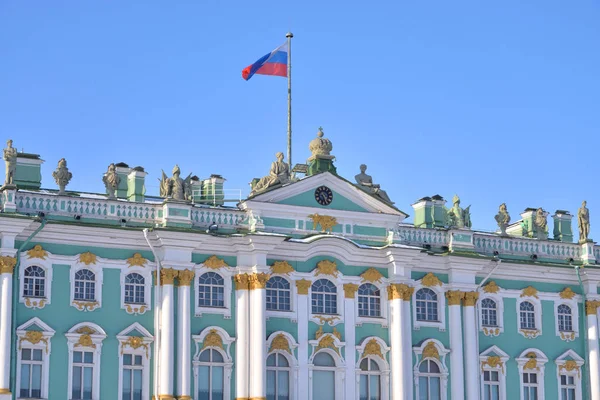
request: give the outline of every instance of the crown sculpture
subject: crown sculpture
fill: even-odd
[[[307,175],[310,176],[322,172],[330,172],[336,174],[336,169],[333,163],[334,156],[330,154],[333,148],[332,142],[324,137],[323,127],[320,127],[316,138],[309,143],[309,149],[312,155],[307,159],[308,167]]]

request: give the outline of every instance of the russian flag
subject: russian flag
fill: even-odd
[[[248,80],[255,74],[278,76],[287,77],[288,47],[287,41],[286,43],[280,46],[271,52],[262,57],[254,63],[248,66],[242,70],[242,75],[243,79]]]

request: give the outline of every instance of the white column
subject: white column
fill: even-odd
[[[298,364],[299,368],[298,391],[298,400],[308,400],[310,387],[309,381],[308,360],[309,355],[308,330],[309,308],[309,302],[308,291],[311,284],[309,280],[303,279],[296,281],[297,293],[297,311],[298,315],[297,319],[298,325]]]
[[[268,275],[264,273],[256,273],[249,275],[250,317],[249,329],[250,333],[249,342],[249,398],[255,400],[266,400],[266,316],[265,312],[266,308],[266,294],[265,287],[268,279]]]
[[[236,371],[236,386],[235,399],[238,400],[248,399],[248,394],[249,386],[248,382],[249,360],[249,331],[249,321],[248,317],[249,311],[249,307],[248,274],[239,274],[234,276],[236,291],[236,312],[235,316],[236,330],[236,361],[235,365]]]
[[[596,300],[591,300],[586,303],[587,326],[588,332],[588,354],[589,364],[590,386],[591,400],[600,400],[600,379],[599,358],[598,325],[597,309],[600,305],[600,301]]]
[[[173,383],[174,379],[174,307],[174,289],[173,284],[178,272],[176,270],[163,268],[161,271],[162,297],[161,302],[161,334],[159,384],[159,396],[158,400],[170,400],[175,399]]]
[[[191,321],[190,298],[190,286],[194,276],[194,272],[187,269],[179,272],[178,307],[178,327],[177,331],[178,339],[177,358],[178,362],[177,387],[178,400],[191,400]]]
[[[448,300],[449,314],[450,355],[450,365],[451,399],[465,399],[463,361],[463,345],[461,315],[461,300],[464,292],[456,291],[449,291],[445,293]]]
[[[358,285],[351,283],[343,284],[345,295],[344,310],[345,326],[344,339],[346,343],[345,361],[346,365],[345,376],[345,394],[344,399],[357,399],[356,386],[356,332],[355,297]]]
[[[10,399],[10,375],[11,353],[11,334],[12,330],[11,326],[12,306],[12,280],[16,259],[7,256],[0,259],[0,352],[0,399],[5,397],[2,395],[9,395],[6,398]]]
[[[403,304],[403,316],[404,320],[402,321],[403,337],[402,349],[403,353],[405,383],[404,390],[407,399],[412,400],[414,391],[413,370],[412,362],[413,358],[412,343],[412,335],[411,300],[414,288],[408,287],[404,292],[402,306]]]
[[[403,314],[403,287],[406,285],[396,284],[391,284],[388,288],[390,331],[390,343],[391,353],[390,357],[391,365],[391,373],[392,389],[391,400],[404,400],[406,395],[405,386],[405,358],[403,350],[403,344],[405,343],[403,326],[402,322]]]
[[[479,296],[478,292],[473,291],[464,293],[464,306],[463,310],[464,326],[464,344],[465,364],[466,386],[466,400],[479,400],[479,366],[478,343],[475,305]]]

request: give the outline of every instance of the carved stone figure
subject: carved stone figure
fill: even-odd
[[[536,228],[536,234],[538,239],[545,240],[547,239],[547,217],[545,211],[541,207],[537,209],[536,214],[534,219],[534,223]]]
[[[116,199],[115,193],[121,180],[116,171],[115,163],[111,163],[108,167],[107,171],[103,177],[103,183],[105,184],[106,190],[108,194],[108,199]]]
[[[160,197],[183,201],[189,201],[192,199],[191,186],[191,180],[192,174],[191,172],[185,180],[180,177],[181,171],[177,164],[172,170],[173,176],[169,179],[163,171],[162,173],[162,179],[160,179]]]
[[[309,144],[309,149],[312,154],[309,160],[316,158],[326,158],[332,159],[331,152],[333,148],[332,142],[328,138],[323,138],[324,134],[322,127],[319,127],[319,130],[317,134],[317,138],[313,139]]]
[[[380,184],[374,184],[371,175],[366,174],[367,166],[368,165],[362,164],[360,166],[360,174],[355,175],[355,179],[359,187],[367,192],[372,194],[376,196],[385,202],[392,204],[394,204],[390,199],[386,192],[380,188]]]
[[[284,162],[284,154],[281,152],[277,152],[276,157],[277,161],[273,162],[270,170],[269,175],[262,178],[253,186],[250,196],[260,193],[264,191],[269,188],[278,184],[284,184],[290,182],[290,175],[289,168],[288,164]]]
[[[510,216],[507,210],[507,207],[505,203],[503,203],[499,206],[499,210],[498,213],[495,217],[495,219],[501,232],[502,237],[503,236],[507,236],[506,229],[510,222]]]
[[[52,174],[54,178],[56,183],[59,187],[58,195],[65,195],[65,189],[72,177],[72,173],[68,170],[67,166],[67,162],[65,158],[59,160],[57,168]]]
[[[589,211],[587,207],[587,202],[583,201],[581,206],[578,211],[578,216],[579,238],[579,243],[583,243],[587,242],[589,234],[590,225],[589,218]]]
[[[14,175],[16,170],[17,156],[17,149],[12,147],[13,141],[9,139],[7,142],[7,147],[3,151],[3,157],[5,161],[6,167],[6,172],[4,186],[9,186],[14,185]]]
[[[453,207],[447,211],[448,223],[449,227],[460,228],[471,228],[470,210],[470,206],[464,209],[460,207],[460,199],[456,194],[453,198]]]

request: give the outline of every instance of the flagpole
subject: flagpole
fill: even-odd
[[[293,35],[290,31],[286,35],[288,47],[287,73],[288,81],[288,93],[287,126],[287,156],[289,168],[289,172],[291,175],[293,166],[292,163],[292,125],[291,102],[291,42],[292,37],[293,39]]]

